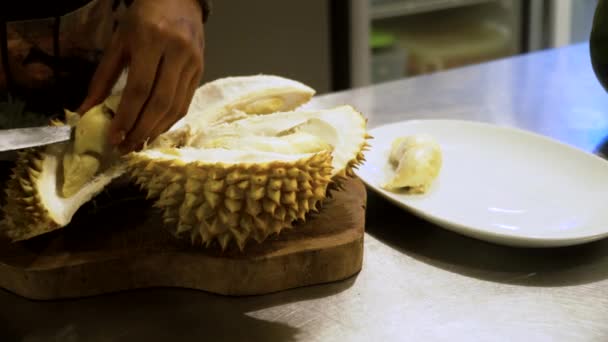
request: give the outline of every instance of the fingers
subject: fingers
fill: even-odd
[[[190,61],[191,65],[195,65],[193,78],[190,80],[188,88],[182,101],[181,109],[179,111],[180,115],[186,115],[190,105],[195,92],[200,85],[204,71],[204,49],[201,38],[198,53],[195,53]]]
[[[180,81],[181,85],[176,94],[175,100],[169,112],[158,123],[152,132],[151,139],[155,138],[159,135],[165,132],[183,116],[186,114],[193,95],[198,86],[200,77],[200,73],[193,72],[189,69],[185,69],[183,73],[190,76],[182,77]]]
[[[121,99],[111,124],[108,138],[111,144],[118,145],[123,152],[129,152],[138,148],[148,139],[152,139],[165,131],[187,112],[192,97],[199,84],[202,74],[202,57],[204,48],[201,37],[204,33],[201,23],[193,19],[191,13],[182,6],[168,7],[157,6],[155,2],[140,2],[132,7],[121,28],[113,37],[113,41],[108,48],[108,53],[97,68],[87,97],[78,111],[85,111],[105,100],[108,96],[127,64],[129,68],[126,84],[122,91]]]
[[[153,88],[158,68],[161,62],[161,58],[164,46],[155,45],[148,46],[142,47],[134,47],[132,55],[129,62],[129,72],[123,94],[115,116],[110,127],[110,143],[117,145],[121,143],[127,136],[136,123],[145,104],[148,99]]]
[[[108,95],[122,71],[125,64],[123,47],[119,36],[115,34],[112,39],[92,78],[87,96],[81,105],[77,110],[78,113],[83,114],[94,106],[102,102]]]
[[[179,50],[168,48],[159,67],[158,75],[148,101],[145,105],[138,120],[124,142],[124,149],[129,150],[137,149],[145,140],[155,138],[152,136],[154,129],[161,120],[165,117],[172,114],[171,111],[180,80],[180,73],[175,71],[184,69],[186,62],[185,57],[181,55]]]
[[[181,115],[185,115],[187,112],[191,103],[191,101],[195,92],[198,88],[199,87],[202,76],[202,70],[199,70],[195,75],[190,82],[184,101],[182,102],[182,106],[179,112]]]
[[[189,80],[192,78],[190,70],[184,69],[181,74],[178,87],[175,93],[174,100],[171,107],[163,117],[158,121],[156,125],[151,132],[150,139],[152,140],[167,130],[183,115],[180,111],[187,92],[189,88]]]
[[[202,59],[198,53],[192,47],[191,38],[188,33],[169,41],[158,74],[152,93],[139,118],[123,145],[125,150],[130,151],[140,148],[146,140],[152,140],[165,131],[186,113],[182,110],[186,101],[189,103],[193,92],[191,83],[198,83],[195,79],[200,79]]]

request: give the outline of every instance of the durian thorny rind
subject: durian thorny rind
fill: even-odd
[[[122,175],[126,169],[124,163],[120,162],[118,153],[107,144],[105,138],[111,117],[111,102],[115,101],[115,97],[110,97],[103,103],[94,107],[81,117],[77,114],[66,110],[64,122],[54,121],[54,125],[69,125],[75,127],[74,139],[68,142],[50,145],[45,147],[25,150],[19,153],[13,172],[6,186],[6,200],[3,209],[4,216],[0,226],[4,235],[15,241],[28,239],[66,226],[80,207],[98,194],[114,179]]]
[[[251,116],[224,123],[218,123],[207,129],[199,129],[188,138],[188,145],[146,150],[129,155],[129,169],[138,184],[147,191],[149,197],[158,199],[154,205],[163,210],[164,220],[177,236],[187,236],[193,243],[209,245],[217,241],[224,250],[233,241],[242,250],[250,239],[261,242],[270,235],[292,227],[297,220],[305,220],[308,213],[319,209],[327,195],[328,187],[340,178],[352,174],[352,169],[363,160],[362,152],[366,146],[366,120],[350,106],[341,106],[331,109],[312,111],[293,111]]]

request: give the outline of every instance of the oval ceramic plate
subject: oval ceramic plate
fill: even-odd
[[[372,189],[396,204],[440,226],[471,237],[505,245],[525,247],[552,247],[578,244],[608,237],[608,162],[594,155],[537,134],[517,129],[476,122],[455,120],[412,120],[378,127],[368,132],[375,138],[370,141],[371,147],[366,154],[366,161],[357,171],[358,176]],[[382,189],[381,185],[393,172],[387,161],[392,141],[399,136],[415,134],[427,133],[432,135],[442,147],[443,165],[439,175],[427,193],[421,195],[391,192]]]

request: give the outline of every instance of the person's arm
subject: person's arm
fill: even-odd
[[[147,139],[151,140],[165,131],[185,114],[202,77],[204,64],[204,25],[209,9],[208,2],[199,0],[134,0],[114,34],[92,79],[88,95],[79,109],[78,113],[83,113],[106,98],[125,67],[129,70],[126,85],[122,94],[122,99],[112,123],[110,131],[110,142],[119,146],[125,152],[140,148]]]

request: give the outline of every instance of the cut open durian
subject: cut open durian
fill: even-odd
[[[216,242],[224,249],[232,242],[242,250],[249,240],[263,241],[270,235],[292,226],[298,220],[304,220],[309,212],[318,210],[332,184],[353,173],[352,169],[363,161],[363,152],[367,146],[366,121],[362,115],[349,106],[313,111],[296,110],[313,96],[314,90],[298,82],[276,76],[257,75],[220,79],[204,85],[197,90],[187,114],[172,127],[139,151],[120,156],[104,140],[112,113],[118,104],[119,98],[112,96],[80,118],[66,111],[66,123],[77,127],[74,141],[25,151],[20,156],[7,189],[7,203],[4,208],[3,232],[14,241],[26,239],[66,226],[79,208],[94,197],[116,178],[124,174],[141,187],[162,211],[164,220],[175,235],[188,237],[192,242],[208,246]]]
[[[98,194],[116,178],[122,175],[126,169],[119,159],[119,154],[106,143],[105,137],[112,113],[105,101],[81,116],[66,110],[65,122],[56,124],[66,124],[75,127],[74,139],[67,142],[21,151],[6,189],[6,203],[3,208],[4,215],[2,226],[4,234],[14,241],[23,240],[61,228],[69,223],[79,208]]]
[[[215,125],[212,129],[203,129],[192,135],[187,145],[145,150],[129,155],[131,173],[142,188],[148,191],[149,197],[158,199],[155,205],[163,210],[164,219],[178,236],[186,235],[192,242],[209,245],[216,240],[225,249],[233,240],[241,250],[250,239],[262,242],[270,235],[291,227],[296,220],[304,220],[310,211],[316,211],[327,196],[328,186],[337,175],[350,174],[352,168],[362,161],[362,151],[366,145],[366,120],[349,105],[332,109],[303,112],[297,111],[249,116],[243,119]]]

